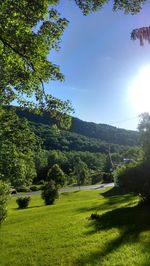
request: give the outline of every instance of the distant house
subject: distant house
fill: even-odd
[[[124,158],[123,160],[123,164],[128,164],[132,162],[133,160],[132,159]]]

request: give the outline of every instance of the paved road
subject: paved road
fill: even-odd
[[[80,190],[98,190],[109,187],[113,187],[114,185],[114,183],[109,183],[107,184],[103,183],[105,184],[91,185],[86,186],[82,186],[78,187],[80,186],[73,187],[61,188],[59,191],[59,193],[70,192]],[[34,192],[30,192],[20,193],[14,194],[11,196],[26,196],[37,195],[41,194],[41,191],[36,191]]]

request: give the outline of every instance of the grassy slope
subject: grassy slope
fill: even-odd
[[[79,191],[81,192],[63,193],[53,206],[44,206],[43,202],[39,196],[33,196],[32,201],[29,208],[25,210],[18,210],[14,198],[10,201],[7,221],[5,222],[0,230],[0,266],[7,266],[28,266],[33,265],[37,266],[74,265],[104,265],[110,266],[134,265],[139,266],[150,265],[150,256],[149,252],[150,246],[150,215],[147,209],[141,210],[134,206],[137,199],[130,195],[110,196],[109,193],[100,194],[100,191]],[[99,223],[94,222],[88,219],[89,215],[95,212],[104,213]]]

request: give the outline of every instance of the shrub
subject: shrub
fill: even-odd
[[[45,205],[49,205],[53,204],[56,198],[58,198],[58,189],[53,180],[52,180],[48,182],[44,185],[43,190],[41,195],[45,202]]]
[[[0,180],[0,226],[5,219],[7,215],[7,203],[10,192],[10,190],[9,185],[4,182]]]
[[[27,208],[31,199],[29,196],[27,197],[21,197],[17,198],[16,203],[17,201],[18,206],[20,209]]]

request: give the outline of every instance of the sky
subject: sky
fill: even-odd
[[[80,10],[72,1],[66,0],[62,0],[57,7],[62,17],[67,18],[70,22],[63,35],[60,46],[61,48],[59,52],[54,52],[50,53],[49,58],[52,62],[60,66],[61,71],[65,76],[65,80],[63,83],[50,81],[46,86],[46,91],[63,100],[70,100],[75,110],[74,116],[85,121],[108,124],[121,128],[136,130],[139,120],[138,116],[141,112],[148,111],[145,109],[145,101],[142,97],[144,91],[141,83],[144,81],[139,78],[146,67],[148,68],[150,78],[150,45],[146,44],[142,48],[137,41],[131,41],[130,34],[133,29],[150,25],[149,12],[150,14],[150,3],[144,5],[142,11],[137,15],[125,15],[122,11],[112,12],[112,0],[99,11],[84,17]],[[136,92],[135,83],[139,85],[139,95],[136,99]],[[140,108],[140,100],[143,100],[142,104],[142,108]],[[150,92],[146,97],[150,97]]]

